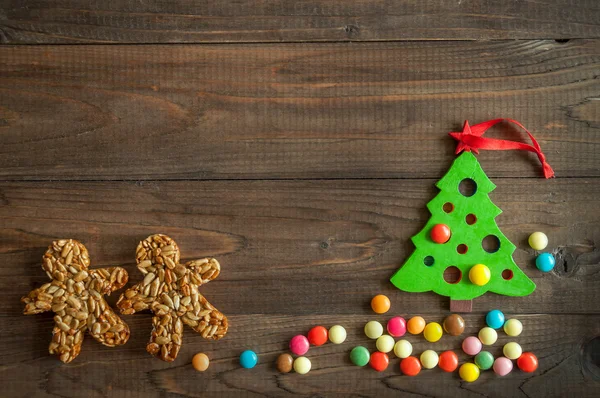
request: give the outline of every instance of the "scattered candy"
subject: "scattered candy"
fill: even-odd
[[[340,325],[336,325],[332,327],[331,327],[329,331],[329,339],[332,343],[336,344],[340,344],[344,342],[347,336],[347,334],[345,328]]]
[[[435,322],[431,322],[426,325],[423,332],[424,334],[425,339],[430,342],[436,342],[441,339],[443,333],[441,325],[440,324]]]
[[[530,373],[535,371],[538,367],[538,359],[533,353],[529,352],[525,352],[518,358],[517,363],[519,369],[526,373]]]
[[[469,355],[474,355],[478,354],[481,350],[482,349],[482,345],[481,341],[477,338],[473,336],[469,336],[464,340],[462,344],[462,348],[465,353]]]
[[[477,264],[469,270],[469,280],[474,284],[478,286],[484,286],[490,281],[491,275],[490,269],[486,265],[482,264]]]
[[[378,338],[376,342],[376,346],[377,350],[384,353],[388,353],[394,349],[395,342],[393,337],[389,335],[383,335]]]
[[[498,357],[494,362],[493,368],[494,372],[500,376],[504,376],[508,374],[512,371],[513,367],[513,364],[511,360],[505,357]]]
[[[404,318],[402,317],[393,317],[388,321],[387,326],[387,330],[390,335],[395,337],[399,337],[403,336],[406,332],[406,322]]]
[[[486,370],[491,369],[494,363],[494,358],[492,354],[490,352],[486,351],[481,351],[475,356],[474,361],[477,366],[482,370]]]
[[[303,375],[309,372],[311,368],[311,361],[307,358],[303,356],[302,356],[295,359],[293,365],[294,371],[299,374]]]
[[[503,326],[505,321],[505,317],[503,313],[499,310],[493,310],[489,312],[488,312],[486,316],[486,324],[490,327],[494,329],[498,329],[502,327]]]
[[[400,363],[400,368],[403,374],[410,376],[416,376],[421,370],[421,363],[417,358],[413,356],[408,357],[403,359]]]
[[[533,232],[529,237],[528,241],[530,246],[535,250],[540,251],[546,248],[548,244],[548,239],[547,235],[542,232]]]
[[[290,341],[289,345],[290,351],[296,355],[300,356],[305,354],[309,349],[309,342],[307,338],[305,336],[301,335],[295,335]]]
[[[379,322],[375,321],[370,321],[365,325],[364,329],[365,335],[371,339],[376,339],[380,337],[383,333],[383,327]]]
[[[255,367],[258,361],[258,358],[256,353],[250,350],[245,350],[240,356],[240,365],[244,368],[249,369]]]
[[[399,358],[405,358],[409,357],[412,353],[412,346],[410,342],[404,339],[399,341],[395,343],[394,350],[395,355]]]
[[[370,354],[367,348],[360,346],[356,346],[351,350],[350,355],[350,359],[353,364],[360,367],[364,366],[369,363],[370,358]]]
[[[443,371],[447,372],[451,372],[455,371],[458,366],[458,357],[456,353],[452,351],[444,351],[439,357],[439,366]]]
[[[439,361],[439,357],[437,353],[435,351],[431,350],[427,350],[422,353],[420,357],[420,361],[424,369],[432,369],[437,366]]]
[[[461,379],[467,382],[473,382],[477,380],[479,378],[480,372],[479,368],[474,364],[472,363],[466,363],[460,366],[459,373]]]
[[[521,347],[518,343],[514,342],[510,342],[506,344],[505,344],[503,348],[503,352],[504,356],[512,360],[516,360],[517,359],[521,356],[522,352],[522,348]]]
[[[207,355],[203,353],[198,353],[193,357],[192,362],[192,366],[193,366],[195,370],[202,372],[208,369],[209,365],[209,359]]]
[[[308,339],[309,343],[316,346],[320,346],[326,343],[328,339],[328,331],[325,327],[321,326],[312,327],[308,333]]]
[[[509,336],[513,336],[514,337],[519,335],[522,333],[523,327],[522,323],[519,320],[515,319],[509,319],[504,325],[504,329],[505,333]]]
[[[425,321],[422,317],[418,316],[415,316],[410,319],[407,323],[407,328],[408,332],[414,335],[420,334],[424,330],[425,326]]]
[[[536,259],[536,266],[540,271],[545,272],[549,272],[554,268],[555,264],[555,260],[554,256],[550,253],[541,253]]]
[[[451,233],[449,226],[442,224],[437,224],[432,227],[430,234],[432,240],[437,243],[441,244],[445,243],[450,239]]]
[[[376,295],[371,301],[371,306],[374,312],[381,314],[386,313],[390,308],[390,301],[388,297],[380,294],[381,295]]]
[[[485,345],[492,345],[497,341],[498,335],[495,329],[493,329],[489,327],[484,327],[479,331],[478,336],[480,341]]]
[[[382,352],[377,351],[371,354],[369,363],[371,367],[377,371],[381,372],[388,368],[389,363],[389,359],[388,355]]]
[[[457,336],[463,333],[465,326],[465,321],[460,315],[456,314],[452,314],[444,319],[443,323],[443,327],[446,332],[453,336]]]
[[[293,358],[290,354],[286,353],[281,353],[277,359],[276,366],[278,371],[282,373],[288,373],[292,370],[293,364]]]

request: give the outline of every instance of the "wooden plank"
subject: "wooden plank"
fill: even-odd
[[[217,395],[226,396],[315,396],[398,396],[399,391],[408,396],[437,396],[460,397],[466,396],[515,397],[559,397],[574,394],[579,397],[597,397],[598,383],[592,372],[597,366],[586,352],[593,338],[600,334],[600,315],[536,315],[510,314],[522,321],[525,328],[521,336],[510,338],[500,331],[498,343],[485,348],[495,356],[500,356],[503,344],[516,340],[525,350],[535,352],[540,364],[536,372],[529,374],[516,370],[504,377],[498,377],[491,371],[482,372],[480,379],[469,384],[460,381],[457,373],[444,373],[438,368],[423,371],[415,378],[403,376],[399,368],[399,359],[392,355],[388,369],[381,373],[352,365],[347,355],[355,345],[363,345],[371,351],[375,350],[374,341],[366,338],[361,330],[367,321],[377,319],[384,323],[389,317],[385,315],[374,316],[363,309],[355,308],[355,314],[308,315],[304,316],[251,314],[233,316],[229,335],[217,342],[208,342],[186,327],[182,349],[175,363],[165,363],[150,356],[144,350],[151,328],[151,315],[143,314],[126,317],[132,332],[129,342],[121,348],[106,348],[86,336],[81,354],[72,364],[64,365],[46,352],[52,326],[52,317],[48,315],[5,317],[0,349],[3,365],[0,369],[0,378],[5,396],[28,396],[95,397],[112,396],[145,397]],[[345,326],[349,336],[343,344],[312,347],[306,355],[312,362],[312,371],[306,375],[278,373],[273,364],[278,354],[286,352],[289,338],[318,324],[329,327],[337,323]],[[418,356],[428,348],[439,352],[450,349],[457,353],[461,364],[473,359],[461,352],[460,345],[465,336],[475,335],[484,324],[482,313],[465,315],[466,329],[462,336],[445,335],[435,344],[426,342],[422,336],[405,336],[413,345],[413,353]],[[259,364],[252,370],[242,369],[238,363],[238,356],[244,349],[253,349],[259,354]],[[199,374],[191,367],[191,359],[196,352],[205,352],[212,361],[207,373]],[[394,313],[417,314],[408,306],[395,306]],[[445,314],[439,313],[427,319],[441,322]]]
[[[563,44],[553,41],[370,43],[205,46],[199,45],[159,46],[21,46],[0,48],[0,132],[4,144],[0,148],[1,180],[93,180],[297,178],[440,178],[454,157],[455,142],[445,133],[461,128],[464,118],[474,123],[498,117],[511,117],[524,123],[539,140],[558,177],[600,176],[600,78],[600,40],[578,40]],[[541,173],[537,158],[531,153],[488,152],[479,156],[490,177],[538,177]],[[503,133],[491,132],[491,136],[525,140],[524,134],[506,128]]]
[[[431,217],[425,205],[438,193],[433,180],[349,180],[345,181],[261,181],[159,182],[138,184],[119,182],[78,183],[1,183],[0,230],[0,291],[4,292],[0,308],[7,315],[16,316],[19,312],[18,300],[25,292],[46,282],[47,277],[40,268],[42,254],[53,239],[75,238],[85,243],[96,266],[124,266],[131,275],[131,283],[140,280],[142,276],[134,266],[135,246],[149,234],[166,233],[180,244],[184,260],[214,256],[222,263],[222,272],[218,280],[203,287],[203,291],[211,302],[226,314],[237,315],[252,313],[292,315],[351,314],[367,308],[371,297],[378,292],[388,295],[394,305],[423,315],[449,310],[449,299],[430,293],[417,294],[397,291],[388,280],[414,249],[410,240]],[[505,212],[496,219],[502,231],[516,245],[515,260],[537,285],[536,291],[528,297],[516,298],[487,294],[474,300],[473,311],[480,312],[495,308],[510,308],[521,313],[597,313],[600,296],[600,275],[597,271],[600,255],[597,243],[600,238],[600,186],[597,179],[494,179],[498,186],[490,198]],[[529,233],[544,230],[551,240],[548,249],[557,255],[557,266],[552,273],[543,274],[534,267],[535,255],[526,242]]]
[[[133,2],[123,1],[99,2],[88,0],[57,0],[43,1],[3,0],[0,4],[0,37],[4,43],[191,43],[315,41],[421,40],[426,39],[528,39],[600,38],[600,11],[595,0],[578,0],[575,4],[566,0],[524,1],[483,0],[475,1],[415,0],[377,1],[310,0],[299,2],[280,0],[262,2],[247,0],[238,1],[194,2],[180,0],[164,2]]]

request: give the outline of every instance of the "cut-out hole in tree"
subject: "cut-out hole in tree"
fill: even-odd
[[[455,301],[470,300],[489,292],[510,296],[525,296],[535,291],[535,285],[517,266],[512,257],[515,247],[500,230],[494,219],[502,212],[489,198],[489,193],[495,189],[495,185],[488,179],[474,155],[470,152],[463,152],[455,161],[448,172],[436,185],[441,191],[427,206],[431,213],[431,218],[421,231],[412,238],[416,249],[399,270],[392,276],[391,281],[397,288],[410,292],[422,292],[431,291],[450,298]],[[491,276],[488,282],[481,286],[472,283],[468,277],[470,268],[477,264],[483,264],[489,268]],[[444,224],[450,227],[451,237],[448,244],[437,244],[431,238],[429,233],[436,224]],[[423,263],[427,257],[435,258],[435,262],[429,265]],[[452,211],[447,211],[447,202],[452,204]]]

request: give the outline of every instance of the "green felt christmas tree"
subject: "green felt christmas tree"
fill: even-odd
[[[449,297],[454,301],[471,300],[489,291],[497,294],[511,296],[524,296],[533,292],[536,286],[518,267],[512,257],[515,247],[500,230],[494,219],[502,212],[489,198],[489,193],[496,188],[483,171],[475,156],[470,152],[463,152],[454,162],[448,172],[436,185],[441,191],[427,206],[433,216],[424,228],[412,238],[416,249],[401,268],[392,276],[391,281],[398,289],[410,292],[423,292],[432,291],[440,295]],[[437,225],[449,226],[450,238],[446,243],[436,243],[432,237],[432,230]],[[482,264],[486,267],[478,266],[477,271],[485,270],[482,285],[481,276],[470,271],[476,264]],[[472,192],[461,193],[460,184],[471,184]]]

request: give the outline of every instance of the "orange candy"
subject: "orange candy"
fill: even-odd
[[[309,343],[316,346],[320,346],[326,343],[328,339],[328,331],[325,327],[321,326],[314,326],[308,333],[308,339]]]
[[[415,316],[410,319],[407,323],[407,329],[409,333],[414,334],[418,334],[422,333],[424,329],[426,324],[424,319],[423,318],[419,316]]]
[[[380,294],[381,295],[376,295],[371,301],[371,306],[374,312],[381,314],[386,313],[390,308],[390,301],[388,297]]]
[[[446,372],[452,372],[456,370],[458,366],[458,357],[456,353],[452,351],[446,351],[439,355],[439,361],[438,366]]]
[[[193,357],[192,362],[193,367],[198,371],[202,372],[208,369],[209,365],[209,359],[207,355],[203,353],[198,353]]]
[[[381,372],[387,369],[387,368],[389,364],[389,359],[388,355],[382,352],[377,351],[377,352],[372,353],[370,359],[369,363],[371,367],[377,371]]]
[[[410,376],[416,376],[421,370],[421,364],[418,358],[412,356],[403,359],[400,363],[400,368],[403,374]]]

